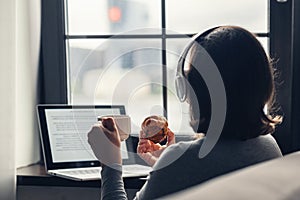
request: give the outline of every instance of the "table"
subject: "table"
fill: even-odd
[[[100,192],[101,182],[100,180],[90,181],[78,181],[70,180],[63,178],[52,176],[47,174],[43,165],[39,164],[34,164],[27,167],[24,167],[17,169],[17,200],[41,200],[39,199],[48,200],[57,200],[61,199],[66,200],[70,199],[74,200],[79,199],[100,199]],[[124,178],[124,185],[129,199],[132,199],[137,191],[142,187],[146,180],[146,177],[131,177],[129,178]]]

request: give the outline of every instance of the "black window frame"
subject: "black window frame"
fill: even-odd
[[[269,22],[269,33],[256,33],[258,37],[269,37],[270,54],[274,59],[279,58],[276,65],[281,72],[280,79],[286,81],[278,87],[277,99],[282,106],[282,109],[285,114],[285,119],[282,125],[278,127],[275,135],[284,153],[290,152],[300,148],[299,123],[297,123],[299,118],[299,91],[299,66],[299,57],[296,56],[299,51],[299,13],[295,11],[300,10],[299,1],[295,0],[287,0],[285,3],[277,0],[269,0],[269,7],[270,11]],[[65,26],[65,9],[64,0],[42,0],[41,9],[42,9],[41,40],[41,47],[39,77],[39,103],[56,104],[68,104],[68,86],[66,54],[66,40],[80,38],[92,39],[99,38],[110,38],[115,35],[66,35]],[[187,37],[181,34],[175,35],[170,35],[165,32],[166,25],[165,4],[165,0],[161,0],[161,7],[162,11],[161,18],[161,23],[162,33],[157,35],[118,35],[118,37],[127,38],[151,38],[155,37],[162,39],[162,49],[166,49],[166,41],[170,38],[180,38]],[[166,71],[167,60],[166,51],[162,50],[161,54],[162,58],[162,86],[163,106],[165,113],[166,118],[168,109],[167,88],[167,69]],[[187,33],[188,37],[194,34]]]
[[[299,57],[298,57],[300,45],[299,46],[300,32],[299,28],[300,18],[299,14],[300,8],[300,2],[297,0],[288,0],[284,1],[274,0],[270,0],[270,54],[274,61],[275,65],[278,70],[277,101],[280,105],[284,116],[283,123],[277,127],[275,135],[284,154],[290,153],[300,149],[299,114],[299,74],[300,76],[299,67]]]

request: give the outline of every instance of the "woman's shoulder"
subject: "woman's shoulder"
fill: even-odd
[[[256,139],[258,140],[260,145],[264,147],[265,151],[264,149],[265,152],[271,151],[269,152],[277,153],[279,156],[283,154],[282,153],[278,144],[275,138],[270,134],[262,136],[260,136]]]
[[[183,159],[179,159],[183,157],[184,157],[184,161],[186,159],[190,159],[194,157],[198,151],[203,142],[204,139],[196,139],[198,140],[186,141],[181,141],[171,145],[164,150],[156,164],[155,163],[154,169],[158,169],[166,166],[175,161],[177,161],[177,162]]]
[[[195,148],[199,148],[202,144],[205,139],[206,138],[200,138],[202,139],[198,139],[187,141],[180,141],[172,145],[171,145],[167,148],[166,149],[164,153],[173,152],[186,152],[188,149],[189,151]]]
[[[220,145],[218,151],[220,153],[222,153],[234,151],[233,154],[235,154],[238,159],[243,160],[242,158],[252,159],[260,161],[278,157],[282,156],[282,155],[281,151],[275,139],[272,135],[268,134],[269,135],[263,135],[256,137],[255,138],[242,141],[237,141],[225,142]]]
[[[251,139],[249,140],[249,144],[253,145],[268,146],[273,146],[277,147],[278,145],[275,139],[271,134],[266,134],[268,135],[262,135],[257,137],[253,139]]]

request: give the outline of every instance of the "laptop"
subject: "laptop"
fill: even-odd
[[[87,105],[43,105],[37,105],[38,120],[39,124],[42,147],[44,158],[45,167],[48,174],[74,180],[80,181],[97,180],[101,179],[100,174],[101,167],[90,146],[87,141],[87,133],[97,121],[97,116],[110,115],[126,114],[124,105],[95,105],[91,106]],[[152,169],[151,167],[142,165],[136,163],[136,154],[133,148],[133,144],[132,139],[129,138],[121,143],[121,147],[123,166],[123,177],[146,177]]]

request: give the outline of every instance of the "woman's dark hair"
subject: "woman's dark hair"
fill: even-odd
[[[275,91],[273,69],[271,62],[260,43],[252,33],[240,27],[232,26],[222,26],[211,30],[211,33],[206,33],[204,37],[199,37],[195,40],[198,44],[191,47],[191,59],[197,59],[197,55],[196,46],[199,45],[207,51],[215,63],[221,75],[225,87],[227,102],[226,118],[221,137],[226,138],[243,139],[248,139],[274,132],[276,124],[281,123],[281,117],[271,115],[270,112],[264,112],[265,105],[269,106],[267,111],[271,111],[273,106]],[[186,72],[185,70],[185,75],[196,97],[188,99],[190,106],[191,124],[195,132],[206,132],[210,123],[211,111],[211,104],[210,97],[207,86],[196,68],[192,64]],[[200,108],[200,117],[198,111]]]

